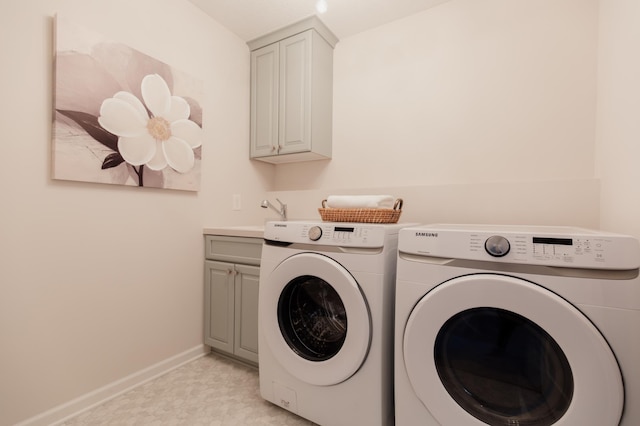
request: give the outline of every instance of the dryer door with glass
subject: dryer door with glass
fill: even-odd
[[[403,339],[403,357],[408,376],[414,391],[423,404],[442,425],[503,425],[558,426],[591,425],[613,426],[619,423],[623,409],[624,393],[620,369],[607,342],[588,318],[567,301],[537,284],[515,277],[493,274],[476,274],[454,278],[439,285],[420,299],[408,319]]]
[[[341,264],[326,256],[316,253],[300,253],[285,259],[267,276],[267,282],[259,283],[269,290],[261,292],[260,309],[261,328],[265,339],[275,357],[288,372],[298,379],[314,385],[330,385],[340,383],[353,375],[361,366],[367,355],[371,338],[371,325],[369,309],[364,296],[356,280]]]

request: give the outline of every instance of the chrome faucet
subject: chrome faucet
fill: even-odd
[[[280,204],[280,209],[277,208],[267,200],[266,199],[262,201],[261,206],[263,208],[270,208],[278,213],[283,221],[287,221],[287,206],[278,199],[276,197],[276,201]]]

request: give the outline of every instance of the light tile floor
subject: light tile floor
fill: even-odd
[[[214,353],[211,353],[174,370],[65,422],[61,426],[99,425],[188,426],[264,425],[313,426],[314,424],[262,399],[259,393],[259,382],[257,370],[235,362]]]

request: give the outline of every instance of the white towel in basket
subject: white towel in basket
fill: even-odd
[[[327,197],[326,207],[331,208],[370,208],[391,209],[394,205],[394,197],[387,195],[331,195]]]

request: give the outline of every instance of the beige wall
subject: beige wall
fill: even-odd
[[[322,201],[330,194],[390,194],[404,201],[400,222],[409,223],[459,223],[521,225],[526,224],[576,226],[597,229],[599,221],[599,181],[595,179],[575,179],[558,181],[475,183],[440,185],[393,186],[348,189],[344,188],[294,191],[274,191],[268,196],[277,197],[288,204],[290,217],[294,219],[311,218],[320,219],[318,211]],[[268,213],[275,219],[274,214]]]
[[[314,166],[307,182],[295,177],[308,168],[306,164],[293,164],[278,168],[276,182],[277,190],[294,190],[311,184],[314,188],[339,188],[347,182],[352,187],[365,187],[482,182],[538,181],[593,177],[594,168],[597,50],[597,0],[544,0],[540,1],[454,0],[426,11],[342,40],[336,46],[334,58],[334,157],[330,163]]]
[[[334,158],[329,162],[278,165],[273,195],[289,202],[293,216],[317,218],[320,200],[333,193],[382,191],[405,198],[403,220],[423,222],[518,223],[599,226],[598,183],[594,178],[598,0],[507,1],[503,0],[453,0],[439,6],[339,41],[334,53]],[[311,202],[299,205],[301,190]]]
[[[632,0],[600,0],[599,72],[598,91],[598,173],[602,183],[601,212],[603,228],[631,234],[640,237],[640,120],[640,60],[638,54],[640,50],[640,2]]]
[[[640,235],[634,154],[638,154],[636,112],[638,63],[633,59],[637,44],[638,5],[628,0],[568,0],[515,1],[505,0],[454,0],[422,13],[341,40],[335,49],[334,157],[332,161],[274,166],[248,160],[249,54],[245,44],[185,0],[88,2],[81,0],[5,0],[0,17],[0,51],[3,55],[0,108],[0,200],[0,426],[33,417],[94,392],[132,375],[150,374],[202,347],[202,227],[251,224],[273,217],[269,211],[257,207],[261,198],[279,196],[289,204],[292,217],[316,218],[320,200],[331,193],[391,193],[405,199],[404,221],[562,224],[598,227],[602,210],[602,228]],[[49,179],[52,90],[52,17],[58,11],[102,34],[123,42],[205,81],[202,187],[198,193],[131,188],[58,181]],[[231,211],[232,194],[242,195],[242,211]],[[599,150],[595,149],[597,110]],[[29,424],[46,424],[42,415]],[[80,405],[66,404],[69,412]]]
[[[2,55],[0,113],[0,200],[0,425],[14,424],[173,357],[196,352],[202,346],[203,263],[202,224],[240,224],[256,219],[242,216],[252,210],[231,211],[231,194],[243,193],[245,203],[257,205],[273,176],[271,168],[248,162],[249,56],[246,44],[185,0],[113,0],[100,2],[80,0],[3,0],[0,9],[0,51]],[[203,146],[202,185],[199,193],[114,186],[50,180],[50,152],[52,108],[53,16],[58,13],[111,39],[122,42],[204,81],[205,95],[203,100],[205,141]]]

